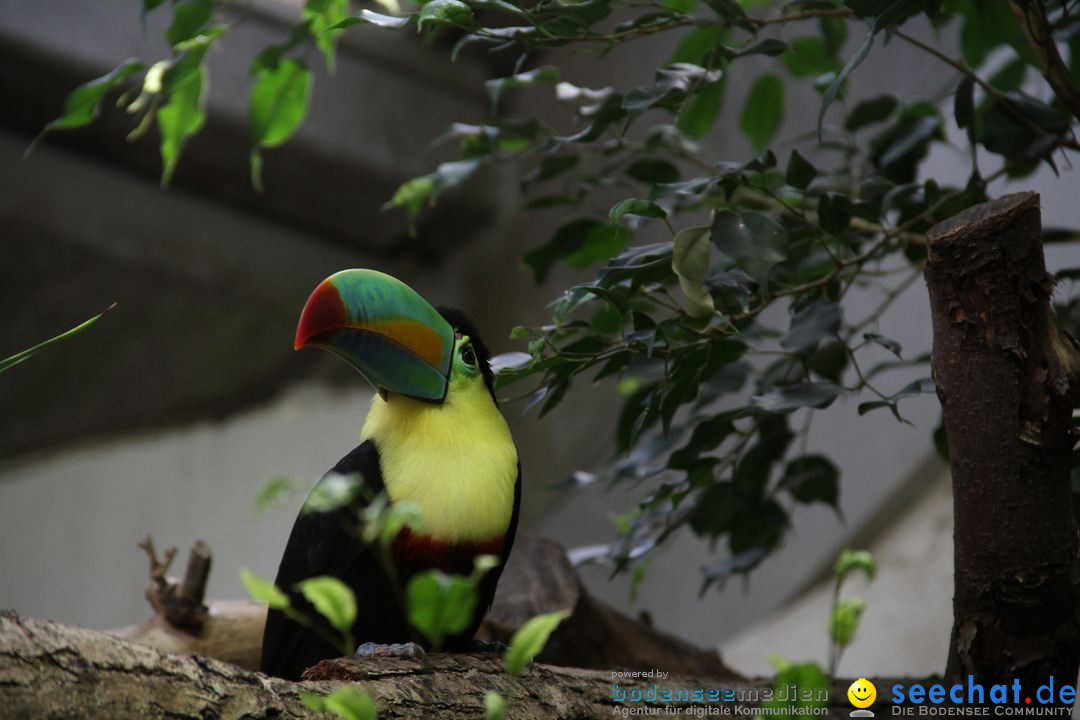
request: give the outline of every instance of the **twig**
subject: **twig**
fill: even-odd
[[[1044,5],[1038,0],[1012,0],[1010,6],[1022,29],[1029,45],[1041,67],[1043,74],[1059,101],[1080,121],[1080,89],[1074,81],[1058,50]]]
[[[145,551],[149,559],[151,580],[155,586],[163,588],[168,585],[168,579],[166,574],[176,554],[177,550],[176,546],[171,546],[165,551],[163,561],[159,561],[153,542],[152,537],[149,533],[138,545],[139,548]]]
[[[1046,136],[1051,134],[1035,123],[1016,107],[1010,98],[981,77],[965,63],[920,40],[897,28],[892,31],[896,36],[939,59],[973,80],[977,84],[1000,103],[1004,109],[1020,123],[1040,136]],[[1059,146],[1080,151],[1080,144],[1073,138],[1058,137]]]

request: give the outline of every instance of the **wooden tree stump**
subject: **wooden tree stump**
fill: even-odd
[[[1016,677],[1028,688],[1054,677],[1058,686],[1075,684],[1080,655],[1080,551],[1070,489],[1071,415],[1077,395],[1076,376],[1069,370],[1071,349],[1055,329],[1049,302],[1053,285],[1044,263],[1038,194],[1020,193],[976,206],[932,228],[928,234],[928,259],[925,274],[931,301],[933,328],[933,374],[944,414],[953,479],[955,564],[954,624],[945,679],[956,682],[970,674],[983,683],[1009,682]]]

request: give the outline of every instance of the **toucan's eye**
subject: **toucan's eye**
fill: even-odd
[[[470,367],[475,367],[476,363],[476,357],[473,348],[467,344],[461,351],[461,357],[463,362]]]

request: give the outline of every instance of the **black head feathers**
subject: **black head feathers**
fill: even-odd
[[[491,354],[481,338],[475,323],[462,311],[456,308],[439,306],[437,310],[440,314],[454,329],[458,333],[469,337],[486,384],[494,400],[495,397],[494,384],[494,376],[490,366]]]

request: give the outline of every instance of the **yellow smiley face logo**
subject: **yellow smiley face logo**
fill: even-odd
[[[857,708],[865,708],[873,704],[876,698],[876,688],[872,683],[864,678],[860,678],[851,684],[847,692],[848,698],[852,705]]]

